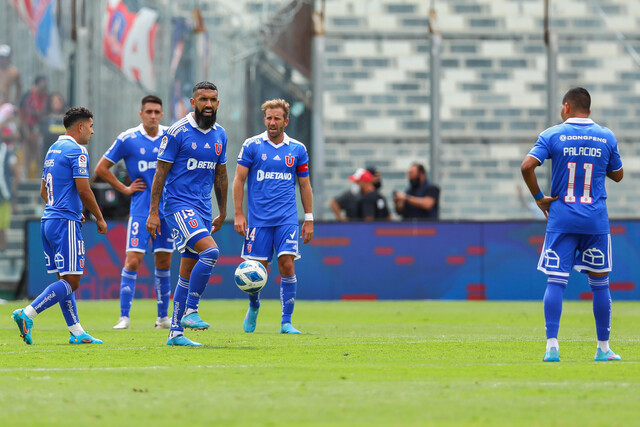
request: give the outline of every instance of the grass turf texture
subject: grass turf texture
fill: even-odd
[[[278,301],[263,301],[255,334],[241,332],[246,300],[202,301],[199,314],[213,326],[206,332],[187,332],[187,336],[205,345],[201,348],[166,347],[167,332],[153,329],[156,301],[134,300],[131,330],[112,330],[119,313],[118,301],[78,301],[81,324],[105,344],[78,346],[68,344],[68,334],[60,310],[55,307],[35,318],[32,347],[23,343],[10,314],[26,302],[10,302],[0,306],[0,395],[3,425],[103,425],[107,426],[294,425],[541,425],[550,426],[632,425],[638,422],[637,392],[640,388],[637,332],[640,328],[639,303],[614,303],[612,348],[624,358],[621,362],[594,363],[595,331],[590,302],[565,302],[560,334],[560,363],[541,363],[545,345],[542,302],[458,302],[448,301],[384,302],[297,302],[294,323],[304,335],[279,335],[280,306]]]

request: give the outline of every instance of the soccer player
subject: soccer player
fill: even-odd
[[[31,332],[35,316],[59,302],[71,335],[69,340],[70,344],[101,344],[102,341],[91,336],[82,327],[79,321],[74,291],[79,287],[84,267],[84,243],[81,231],[81,224],[85,219],[82,213],[83,204],[97,218],[97,231],[104,235],[107,231],[107,226],[89,184],[89,157],[86,147],[93,133],[93,114],[87,108],[75,107],[67,110],[63,121],[66,131],[48,150],[44,163],[40,193],[46,204],[41,223],[41,228],[47,271],[58,275],[58,280],[49,285],[29,306],[14,311],[12,316],[20,331],[21,336],[28,345],[33,343]]]
[[[563,294],[572,268],[587,273],[587,279],[593,294],[593,311],[596,325],[597,339],[596,361],[609,361],[622,359],[609,348],[609,340],[611,321],[611,301],[608,272],[612,270],[612,260],[610,230],[606,201],[605,178],[618,182],[623,178],[623,168],[614,134],[608,129],[597,124],[589,118],[591,99],[589,92],[585,88],[577,87],[568,91],[562,100],[561,115],[564,123],[550,128],[540,134],[536,143],[522,163],[521,170],[525,182],[539,207],[548,218],[545,240],[537,268],[548,276],[546,291],[543,300],[547,341],[543,362],[556,362],[560,360],[559,355],[558,333],[562,307]],[[544,195],[539,187],[535,171],[546,159],[552,160],[551,195]]]
[[[175,246],[181,253],[179,277],[174,296],[172,320],[167,345],[186,346],[202,346],[183,335],[184,327],[199,330],[207,329],[210,325],[202,320],[198,313],[198,305],[219,255],[219,249],[211,234],[220,229],[226,216],[226,209],[228,182],[226,167],[226,154],[227,138],[226,131],[215,121],[219,105],[218,90],[213,83],[203,81],[194,86],[190,102],[194,111],[171,126],[162,137],[155,176],[153,180],[147,228],[153,238],[165,231],[160,228],[159,207],[161,194],[164,198],[164,212]],[[219,215],[212,220],[211,189],[215,191]]]
[[[159,124],[163,116],[161,99],[152,95],[147,95],[142,100],[139,114],[143,124],[122,132],[96,165],[95,173],[119,192],[131,196],[130,213],[127,229],[127,242],[125,264],[121,274],[120,303],[120,317],[113,329],[127,329],[130,325],[130,311],[135,293],[137,273],[149,243],[150,235],[146,229],[146,223],[150,202],[150,191],[156,166],[161,137],[167,127]],[[170,277],[171,257],[173,250],[173,242],[160,205],[159,212],[161,234],[152,243],[155,265],[155,285],[157,300],[157,318],[155,324],[156,329],[169,328],[168,308],[171,290]],[[109,169],[121,159],[125,162],[126,168],[132,182],[128,187],[120,182]]]
[[[304,213],[304,221],[301,231],[304,245],[313,238],[312,190],[310,185],[307,149],[303,144],[289,137],[284,131],[289,122],[289,104],[283,99],[274,99],[265,102],[262,106],[266,131],[245,141],[238,156],[238,163],[233,183],[233,195],[235,215],[234,222],[235,230],[245,238],[242,253],[242,258],[259,261],[266,267],[272,260],[274,249],[277,255],[281,284],[280,294],[282,313],[280,333],[293,334],[301,333],[291,323],[297,288],[294,260],[300,258],[298,247],[298,221],[295,184],[297,176]],[[260,305],[259,292],[249,295],[249,306],[243,325],[245,333],[254,333]],[[244,185],[247,181],[248,223],[243,211]]]

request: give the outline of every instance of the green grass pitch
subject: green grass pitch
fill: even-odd
[[[81,324],[105,344],[78,346],[68,344],[68,333],[59,309],[55,306],[35,319],[32,347],[23,343],[9,314],[26,302],[9,302],[0,306],[0,424],[19,426],[229,426],[236,425],[451,426],[464,425],[625,426],[638,424],[640,379],[638,340],[640,313],[638,302],[614,302],[612,348],[624,358],[621,362],[594,363],[595,331],[590,302],[566,302],[561,325],[561,363],[541,363],[545,345],[542,302],[464,302],[442,301],[338,302],[298,301],[293,324],[304,332],[300,336],[279,335],[280,302],[264,300],[254,335],[241,332],[246,300],[203,300],[199,314],[213,325],[207,332],[186,332],[188,336],[204,344],[203,348],[178,348],[165,346],[167,333],[153,329],[156,301],[134,300],[131,330],[115,331],[111,329],[119,314],[118,301],[78,301]]]

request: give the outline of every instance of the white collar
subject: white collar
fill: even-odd
[[[290,142],[290,140],[289,136],[285,133],[283,133],[284,137],[282,143],[278,144],[276,144],[272,141],[270,139],[268,135],[268,131],[266,131],[261,134],[260,133],[260,138],[265,142],[269,143],[271,145],[276,148],[286,145],[288,146]]]
[[[154,141],[160,137],[161,137],[162,133],[159,127],[157,135],[154,137],[150,136],[144,127],[142,123],[138,126],[138,129],[142,135],[153,141]]]
[[[594,121],[590,118],[582,118],[574,117],[566,120],[564,123],[573,124],[594,124]]]
[[[217,126],[216,128],[217,123],[214,123],[213,127],[205,130],[200,128],[195,120],[194,115],[196,113],[188,113],[186,117],[191,125],[196,129],[200,131],[205,134],[206,134],[213,129],[213,130],[217,130]]]
[[[77,141],[72,136],[65,134],[59,136],[58,140],[64,140],[62,139],[70,140],[79,145]]]

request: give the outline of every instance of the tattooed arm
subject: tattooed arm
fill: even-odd
[[[220,229],[226,217],[227,209],[228,178],[227,173],[226,164],[220,165],[216,165],[214,180],[214,185],[213,185],[219,212],[219,215],[213,219],[212,228],[212,233]]]
[[[173,164],[169,162],[158,160],[157,165],[152,184],[151,193],[151,199],[148,218],[146,226],[147,230],[155,240],[156,234],[160,234],[159,204],[162,194],[167,176]]]

